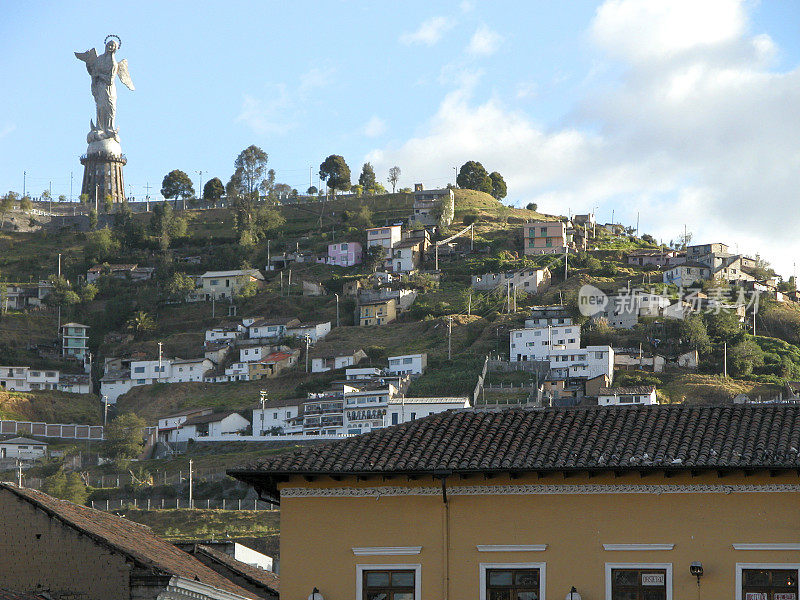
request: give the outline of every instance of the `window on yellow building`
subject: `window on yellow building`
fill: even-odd
[[[485,596],[486,600],[539,600],[541,596],[540,569],[535,569],[521,568],[517,569],[486,569],[486,589]]]
[[[374,570],[363,572],[363,600],[420,600],[415,597],[415,570],[394,570],[380,571]]]
[[[797,600],[798,588],[798,569],[742,569],[742,600]]]
[[[667,569],[633,568],[616,568],[611,570],[611,600],[668,600],[667,587]]]

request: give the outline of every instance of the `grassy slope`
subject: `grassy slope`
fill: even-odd
[[[53,391],[21,392],[12,392],[0,391],[0,418],[14,420],[33,421],[57,423],[102,424],[102,406],[96,396]]]

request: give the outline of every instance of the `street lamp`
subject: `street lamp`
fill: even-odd
[[[314,587],[312,593],[308,596],[308,600],[324,600],[324,598],[320,592],[319,592],[318,588]]]
[[[338,327],[340,326],[339,311],[339,294],[335,292],[336,304],[336,326]]]
[[[267,394],[266,390],[260,390],[261,416],[261,431],[260,435],[264,436],[264,419],[265,405]]]

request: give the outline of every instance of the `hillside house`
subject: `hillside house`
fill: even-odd
[[[422,263],[424,256],[424,242],[420,240],[414,240],[410,239],[399,242],[393,249],[392,266],[393,272],[398,273],[410,273],[419,269]]]
[[[547,360],[550,355],[557,349],[570,350],[580,350],[580,326],[571,324],[563,325],[554,325],[538,326],[530,328],[516,329],[510,331],[510,351],[509,356],[511,361]]]
[[[91,384],[89,375],[84,373],[74,374],[63,373],[57,370],[12,366],[0,366],[0,389],[11,391],[57,390],[73,393],[87,394],[91,392]]]
[[[268,435],[270,431],[280,430],[279,435],[289,435],[293,433],[302,433],[302,427],[297,427],[293,421],[302,414],[303,399],[288,399],[284,400],[272,400],[265,402],[264,408],[253,409],[252,414],[253,431],[254,435]]]
[[[252,361],[248,363],[248,374],[251,381],[267,378],[275,377],[285,370],[290,368],[297,364],[300,353],[299,349],[294,350],[273,352],[256,361]]]
[[[355,366],[367,357],[362,348],[350,349],[339,348],[334,350],[330,349],[319,351],[313,349],[310,351],[311,365],[311,372],[316,373],[354,366]]]
[[[319,321],[317,322],[303,323],[286,328],[286,336],[293,337],[303,340],[308,337],[310,344],[314,344],[325,337],[331,330],[332,325],[330,321]]]
[[[525,255],[554,254],[564,253],[569,247],[572,251],[576,249],[573,243],[572,236],[568,234],[567,221],[531,221],[523,224],[523,246]]]
[[[551,274],[549,269],[545,267],[544,269],[528,269],[498,273],[488,273],[472,276],[471,287],[479,291],[489,291],[501,288],[505,290],[507,288],[532,294],[537,294],[543,292],[550,286]]]
[[[340,243],[328,244],[327,264],[343,267],[351,267],[361,264],[363,260],[363,254],[362,245],[357,242],[344,242]]]
[[[316,394],[303,404],[303,420],[302,427],[303,435],[341,435],[344,421],[344,400],[341,394]]]
[[[231,322],[220,324],[205,331],[205,342],[218,342],[226,340],[233,340],[243,335],[247,331],[246,327],[238,323]]]
[[[347,368],[345,371],[345,381],[367,381],[381,377],[383,373],[382,370],[376,367],[366,367],[362,368]]]
[[[11,283],[6,284],[4,290],[0,290],[0,306],[5,310],[21,310],[32,307],[41,307],[45,298],[52,292],[54,285],[48,281],[44,280],[40,280],[37,284]]]
[[[202,563],[258,597],[270,600],[279,600],[279,578],[272,570],[272,558],[235,542],[223,542],[211,541],[201,544],[196,543],[178,544],[178,546]]]
[[[640,386],[636,387],[628,387],[602,388],[598,394],[598,406],[613,406],[634,404],[643,405],[649,405],[658,404],[655,386]]]
[[[136,264],[103,264],[91,267],[87,272],[86,279],[87,283],[94,283],[103,275],[117,279],[128,279],[132,281],[142,281],[151,279],[155,270],[153,267],[140,267]]]
[[[388,367],[387,372],[394,375],[422,375],[427,367],[427,353],[417,353],[419,354],[400,355],[388,357]]]
[[[212,413],[214,409],[208,408],[195,408],[162,417],[158,420],[157,429],[157,437],[159,441],[173,443],[178,441],[178,430],[190,417],[208,415]]]
[[[322,296],[327,294],[327,290],[325,288],[321,283],[306,280],[302,280],[302,292],[303,296]]]
[[[301,323],[296,317],[270,317],[255,320],[247,327],[248,337],[251,339],[274,338],[281,338],[285,336],[287,328],[297,326]]]
[[[396,319],[397,315],[396,301],[392,298],[384,300],[379,300],[360,304],[358,308],[359,312],[359,325],[364,326],[381,325],[392,322]]]
[[[646,354],[634,351],[627,351],[615,349],[614,356],[614,368],[618,370],[644,370],[657,373],[663,372],[666,364],[666,360],[663,356],[650,354]]]
[[[242,270],[216,271],[211,271],[204,273],[198,277],[197,282],[198,290],[205,300],[220,299],[231,299],[239,293],[244,286],[252,282],[260,285],[264,281],[264,277],[257,269],[244,269]]]
[[[366,229],[366,233],[367,243],[366,247],[367,251],[374,246],[382,246],[385,250],[385,265],[391,269],[391,262],[393,255],[392,250],[402,239],[402,228],[399,224],[391,226],[371,228]]]
[[[179,426],[176,437],[177,441],[182,442],[191,439],[200,439],[204,437],[215,437],[238,434],[244,430],[250,425],[249,421],[237,413],[232,411],[220,412],[191,416]]]
[[[88,353],[88,332],[89,326],[83,324],[71,322],[61,325],[62,349],[62,356],[69,358],[74,358],[81,361],[86,361]]]
[[[414,195],[413,212],[409,221],[413,223],[418,223],[424,226],[435,226],[448,227],[452,222],[454,215],[454,192],[451,188],[425,190],[422,184],[415,184]]]
[[[637,249],[627,253],[627,263],[631,265],[642,266],[646,266],[651,265],[659,268],[670,265],[679,264],[686,261],[685,253],[674,250],[656,249]]]
[[[0,460],[5,459],[18,459],[21,461],[33,461],[47,458],[48,446],[47,442],[42,442],[23,437],[15,437],[10,439],[0,440]]]
[[[56,499],[41,492],[3,483],[0,487],[0,511],[4,516],[4,560],[0,562],[0,588],[28,591],[48,591],[46,598],[94,600],[124,599],[153,600],[159,598],[205,600],[257,600],[261,597],[235,584],[180,549],[156,536],[149,528],[116,515]]]
[[[550,378],[561,379],[591,379],[601,376],[607,376],[613,380],[614,356],[614,351],[610,346],[602,345],[593,345],[575,350],[554,348],[548,357],[550,364]]]
[[[677,285],[675,286],[686,288],[710,278],[711,274],[711,270],[709,266],[700,262],[687,260],[684,264],[664,267],[662,270],[663,279],[663,283]]]
[[[400,397],[389,398],[386,416],[386,426],[395,425],[409,422],[449,410],[462,410],[470,407],[469,397]]]
[[[281,596],[303,599],[313,584],[325,598],[479,599],[569,599],[570,589],[588,600],[685,599],[698,597],[698,577],[689,571],[692,564],[703,566],[699,589],[701,598],[751,600],[798,598],[797,519],[800,459],[792,448],[800,433],[800,405],[685,405],[584,407],[543,410],[450,411],[361,436],[267,457],[257,466],[228,472],[281,505]]]

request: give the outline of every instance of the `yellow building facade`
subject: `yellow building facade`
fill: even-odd
[[[574,589],[573,600],[797,600],[800,565],[800,464],[800,406],[784,407],[651,407],[537,410],[508,410],[500,412],[452,411],[265,462],[259,469],[234,471],[230,474],[253,485],[261,495],[281,502],[281,595],[287,599],[303,599],[316,587],[326,600],[563,600]]]
[[[382,325],[393,321],[397,318],[396,303],[394,298],[381,301],[366,303],[359,306],[359,323],[361,326]]]

